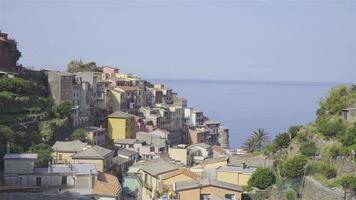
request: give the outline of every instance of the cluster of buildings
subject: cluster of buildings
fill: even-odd
[[[227,199],[242,200],[242,186],[247,185],[248,180],[257,168],[242,163],[237,166],[230,162],[229,141],[229,130],[219,122],[209,120],[203,112],[187,106],[187,100],[178,96],[173,90],[162,84],[152,84],[135,75],[122,73],[117,68],[109,67],[102,67],[102,72],[94,72],[90,71],[74,73],[51,71],[46,71],[50,92],[55,104],[57,105],[68,101],[72,103],[71,123],[74,128],[82,128],[86,137],[85,141],[73,140],[57,141],[52,147],[52,160],[46,168],[35,167],[38,155],[30,153],[17,154],[7,153],[4,158],[5,165],[4,178],[5,185],[26,188],[40,188],[44,190],[51,190],[55,189],[61,192],[75,192],[96,199],[121,199],[129,197],[143,200],[156,199]]]
[[[44,191],[55,191],[59,193],[71,192],[95,199],[123,199],[127,198],[147,200],[154,199],[190,199],[194,200],[207,199],[222,199],[241,200],[243,191],[241,187],[247,185],[249,178],[256,171],[256,167],[248,166],[243,162],[238,164],[231,162],[228,150],[216,145],[212,146],[202,143],[187,145],[180,144],[176,146],[168,147],[168,153],[161,149],[150,157],[152,151],[144,147],[149,146],[144,140],[134,139],[127,139],[115,144],[116,148],[110,149],[96,145],[91,145],[78,140],[70,141],[57,141],[52,147],[52,161],[48,163],[48,167],[35,167],[39,155],[32,153],[7,153],[4,157],[4,183],[8,191],[26,191],[40,188]],[[157,152],[159,156],[155,158]]]
[[[46,192],[54,192],[61,193],[70,192],[96,199],[102,199],[113,200],[122,198],[121,194],[122,190],[121,186],[117,177],[114,173],[108,173],[108,170],[112,170],[113,164],[113,159],[114,151],[98,146],[90,146],[80,141],[69,141],[67,142],[56,142],[53,146],[53,161],[49,163],[47,168],[35,167],[38,158],[38,154],[32,153],[24,153],[18,154],[8,152],[4,157],[4,181],[5,187],[1,189],[8,192],[21,191],[35,191],[39,188]]]
[[[211,120],[201,111],[188,107],[186,99],[180,97],[170,88],[162,84],[153,84],[135,75],[121,72],[118,68],[103,66],[101,71],[86,71],[73,73],[54,71],[45,71],[51,96],[55,105],[71,101],[72,107],[70,122],[73,128],[82,128],[86,137],[85,141],[73,140],[57,141],[52,147],[52,157],[47,167],[37,167],[39,155],[32,153],[11,153],[8,146],[7,154],[3,157],[4,161],[3,186],[0,187],[0,191],[30,191],[37,190],[61,193],[71,192],[95,199],[140,199],[144,200],[159,199],[175,199],[186,200],[215,199],[242,200],[242,186],[246,185],[257,166],[249,166],[240,160],[231,162],[231,154],[229,150],[229,130],[220,123]],[[6,34],[0,32],[0,65],[2,69],[14,67],[21,54],[17,49],[15,41],[8,39]],[[26,70],[29,76],[36,72]]]
[[[204,113],[193,108],[187,107],[187,100],[178,96],[172,89],[162,84],[153,84],[142,79],[135,75],[120,72],[117,68],[103,66],[101,72],[86,71],[74,73],[51,71],[46,71],[51,95],[56,105],[68,101],[72,103],[73,109],[71,117],[73,127],[83,127],[95,125],[106,128],[111,139],[115,142],[124,139],[131,139],[150,138],[165,137],[168,145],[187,144],[206,143],[210,145],[218,145],[229,149],[229,130],[220,123],[208,120]],[[146,144],[155,145],[146,141]]]

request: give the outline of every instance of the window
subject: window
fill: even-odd
[[[66,185],[67,183],[67,176],[62,176],[61,183],[62,185]]]
[[[42,180],[41,177],[36,177],[36,186],[40,187],[42,184],[41,185]]]
[[[22,186],[23,184],[23,177],[19,177],[19,185]]]
[[[202,193],[200,196],[200,200],[211,200],[212,199],[212,195],[210,194],[206,194]]]
[[[235,200],[235,194],[225,194],[225,200]]]
[[[59,160],[62,160],[62,154],[59,154]]]
[[[148,175],[146,174],[144,174],[144,180],[147,185],[148,183]]]

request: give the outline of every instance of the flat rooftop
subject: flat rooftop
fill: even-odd
[[[11,154],[5,154],[4,159],[37,159],[37,157],[38,155],[34,153],[23,153],[15,154],[9,153]]]
[[[252,167],[250,167],[248,166],[244,168],[240,166],[222,166],[217,169],[217,172],[221,171],[224,172],[239,172],[247,174],[253,174],[256,170],[258,168]]]

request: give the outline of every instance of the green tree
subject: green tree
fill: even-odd
[[[30,151],[38,154],[38,157],[35,164],[37,168],[38,167],[47,167],[49,162],[52,160],[52,155],[51,157],[52,151],[52,150],[51,146],[43,143],[39,143],[41,144],[35,144],[30,147]]]
[[[7,126],[4,125],[0,125],[0,144],[5,144],[9,141],[10,143],[10,140],[13,134],[14,134],[11,128]]]
[[[3,157],[6,153],[7,147],[7,142],[11,142],[13,141],[12,138],[14,134],[11,128],[7,126],[1,125],[0,126],[0,157],[3,158]],[[3,165],[3,159],[0,159],[0,169],[2,169]]]
[[[275,138],[273,142],[278,150],[280,150],[284,148],[287,148],[289,145],[291,140],[289,134],[287,133],[280,133],[282,134],[278,134]]]
[[[82,128],[78,128],[74,130],[70,136],[70,139],[73,140],[79,140],[83,142],[89,142],[85,133],[84,129]]]
[[[108,135],[106,133],[105,138],[106,144],[103,146],[109,149],[113,149],[115,146],[114,140]]]
[[[257,129],[257,130],[253,132],[252,136],[254,141],[256,145],[257,150],[261,150],[262,148],[263,147],[269,143],[269,137],[267,132],[263,129]]]
[[[56,116],[60,118],[65,118],[70,117],[71,112],[72,108],[72,103],[68,101],[66,101],[58,105],[54,106],[53,110]]]
[[[90,71],[102,71],[100,67],[97,66],[95,62],[92,62],[84,63],[80,60],[72,60],[68,63],[67,67],[67,71],[73,73],[77,72]]]
[[[338,180],[339,184],[343,187],[344,191],[344,199],[346,200],[347,196],[346,193],[347,195],[347,190],[356,190],[356,177],[354,176],[344,176],[342,177]]]
[[[0,152],[1,156],[5,154],[7,149],[7,142],[10,142],[10,151],[13,153],[20,153],[24,151],[24,147],[26,146],[26,142],[24,139],[25,134],[15,132],[9,127],[4,125],[0,125]]]
[[[326,178],[328,178],[328,179],[336,177],[337,173],[337,171],[335,167],[329,164],[325,164],[327,165],[322,165],[320,169],[321,174]]]
[[[329,145],[325,147],[323,151],[324,151],[324,155],[328,158],[329,158],[331,163],[332,163],[332,161],[336,160],[336,159],[340,154],[341,147],[339,145],[335,144],[331,145]]]
[[[243,147],[246,151],[251,152],[257,151],[261,151],[263,147],[265,147],[269,142],[269,137],[267,132],[263,129],[256,129],[251,135],[245,142]]]
[[[297,155],[292,158],[288,159],[285,163],[282,164],[281,169],[281,175],[284,177],[292,178],[300,176],[304,174],[304,167],[308,161],[306,157],[299,155]]]
[[[275,177],[273,171],[269,168],[258,168],[254,174],[252,174],[252,175],[248,182],[248,185],[254,187],[261,189],[265,189],[275,183]]]
[[[350,104],[349,92],[347,87],[345,86],[340,86],[330,90],[328,96],[320,102],[318,111],[317,112],[318,117],[322,117],[328,115],[341,115],[342,110]]]
[[[52,141],[53,139],[56,128],[56,123],[52,121],[44,121],[39,124],[40,129],[40,134],[42,138],[43,141],[47,142],[47,143]]]
[[[248,152],[254,152],[256,149],[256,145],[253,139],[254,138],[249,137],[251,138],[249,138],[245,141],[243,145],[243,149]]]
[[[311,143],[306,143],[301,145],[300,149],[300,153],[303,155],[310,157],[314,157],[316,154],[317,148],[314,142],[309,142]]]
[[[287,200],[296,200],[297,198],[297,194],[295,190],[291,188],[289,189],[288,190],[286,196]]]
[[[350,146],[356,144],[356,124],[354,124],[351,128],[347,129],[348,130],[343,133],[345,134],[340,134],[339,139],[340,142],[345,146]]]
[[[328,119],[324,117],[319,117],[316,122],[317,130],[324,135],[328,137],[333,137],[344,132],[345,130],[345,128],[343,124],[341,119],[333,120],[335,119]]]
[[[291,138],[293,139],[297,134],[298,134],[299,130],[303,127],[299,125],[295,125],[290,127],[289,126],[288,133],[289,133]]]
[[[0,78],[0,91],[6,91],[18,94],[22,94],[24,93],[28,94],[32,92],[34,87],[33,83],[24,79],[16,77],[17,78],[9,78],[5,77],[7,78]]]

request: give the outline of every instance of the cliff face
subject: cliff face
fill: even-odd
[[[21,56],[21,52],[17,49],[17,45],[16,41],[8,38],[6,33],[2,33],[0,30],[0,70],[3,71],[17,71],[17,62]]]

